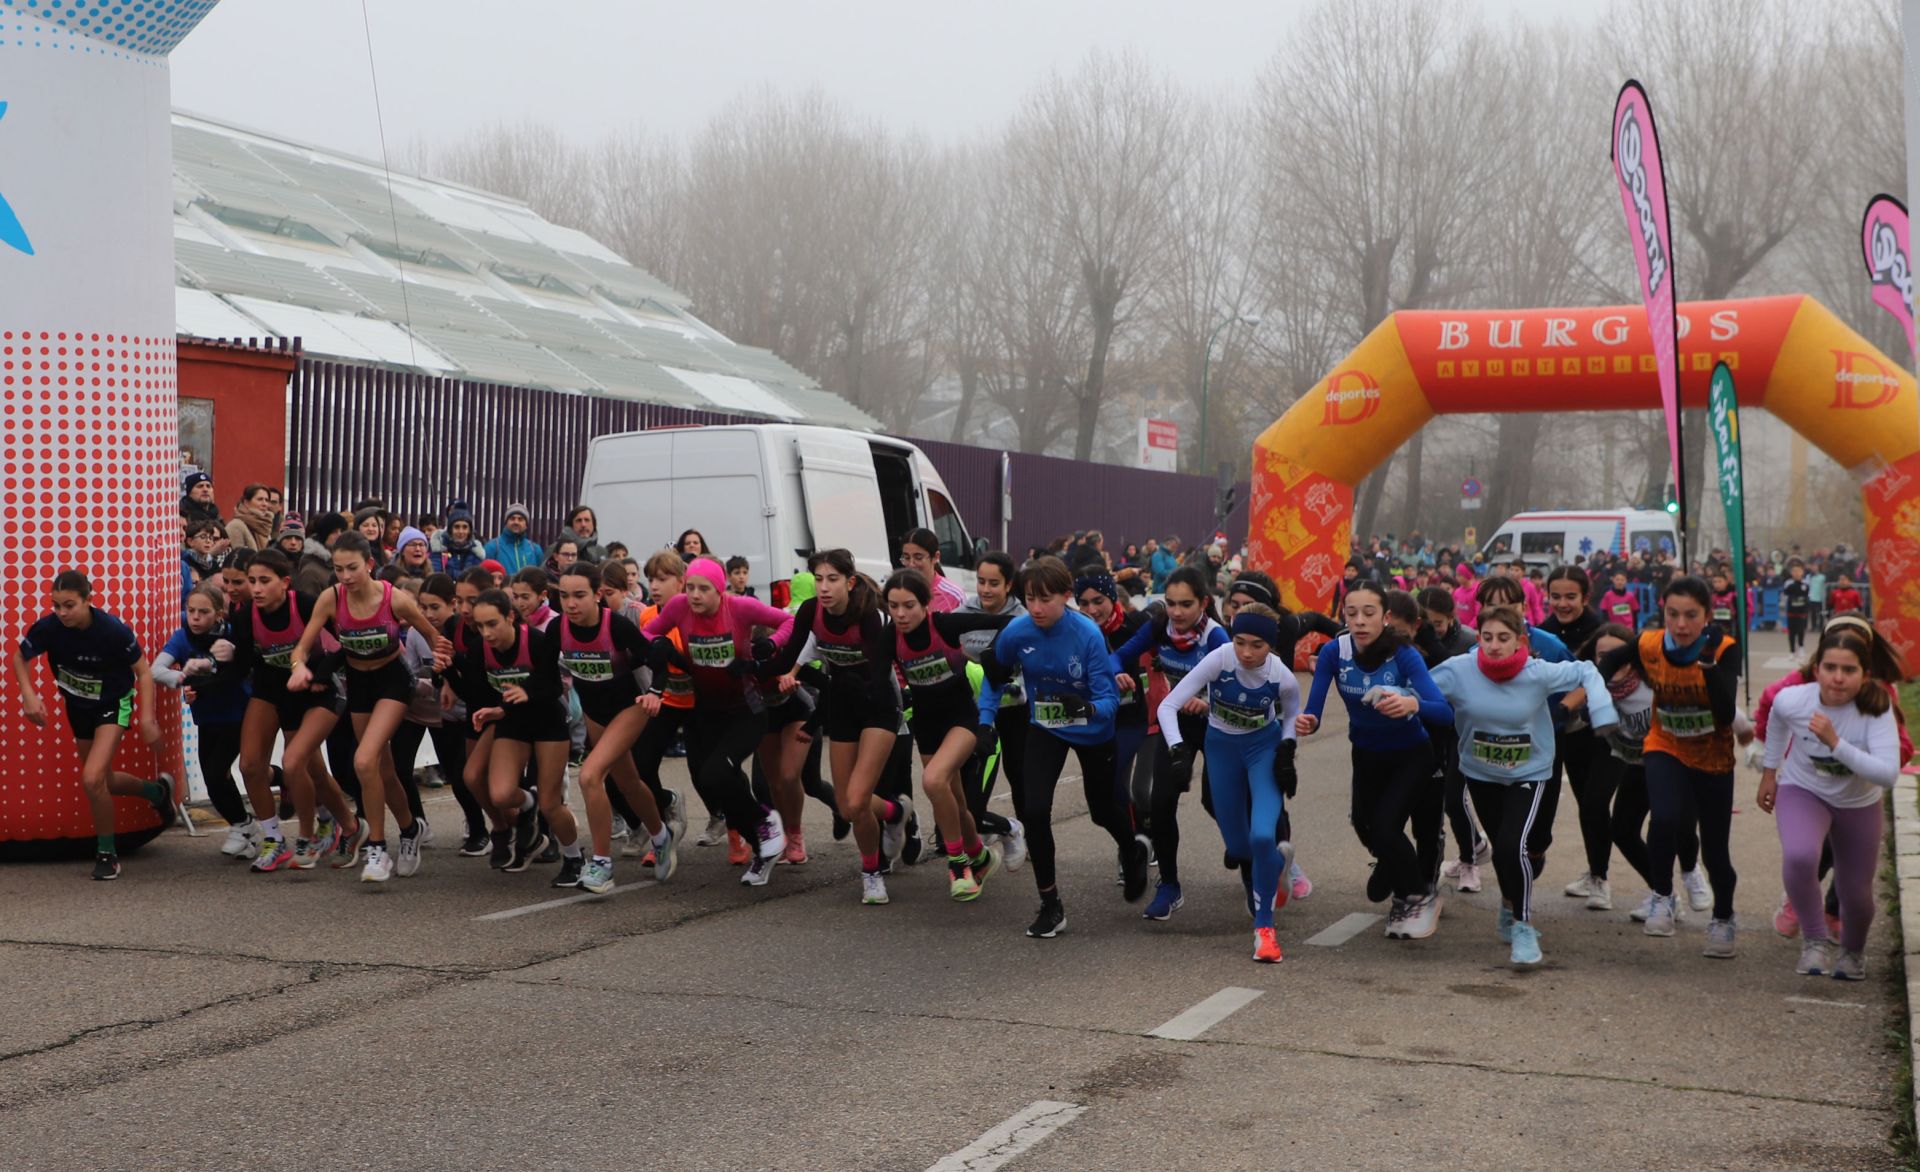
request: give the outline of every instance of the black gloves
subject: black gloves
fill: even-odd
[[[1062,694],[1055,698],[1055,702],[1058,706],[1062,715],[1069,719],[1092,716],[1094,710],[1088,701],[1077,693],[1070,692]]]
[[[1184,791],[1189,787],[1193,769],[1193,752],[1187,744],[1183,743],[1173,747],[1169,751],[1171,778],[1178,789]]]
[[[976,741],[971,757],[983,765],[992,755],[996,745],[996,727],[992,724],[980,724],[974,730]]]
[[[1284,797],[1289,800],[1293,799],[1297,791],[1298,779],[1295,758],[1297,743],[1292,740],[1283,740],[1276,750],[1273,770],[1275,779]]]

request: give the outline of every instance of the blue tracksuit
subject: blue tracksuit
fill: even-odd
[[[1305,712],[1318,719],[1323,712],[1327,689],[1336,682],[1340,696],[1348,709],[1351,741],[1358,748],[1375,751],[1388,751],[1412,747],[1429,740],[1421,721],[1446,724],[1454,718],[1450,706],[1435,686],[1417,649],[1403,643],[1394,654],[1369,672],[1354,660],[1352,635],[1344,635],[1322,647],[1316,661],[1314,677]],[[1361,701],[1366,693],[1376,687],[1415,696],[1421,704],[1416,714],[1394,720]]]
[[[1004,628],[990,650],[1001,664],[1019,667],[1024,678],[1031,723],[1075,746],[1097,746],[1113,738],[1118,699],[1106,641],[1097,624],[1080,612],[1068,610],[1051,627],[1042,629],[1025,613]],[[999,705],[1000,684],[993,684],[981,691],[978,707],[981,724],[993,724]],[[1062,716],[1053,702],[1070,692],[1090,702],[1092,714],[1070,718]]]

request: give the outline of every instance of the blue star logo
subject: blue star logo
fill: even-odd
[[[34,255],[34,248],[24,229],[3,195],[0,195],[0,242],[5,244],[29,256]],[[0,101],[0,118],[4,118],[8,104]]]
[[[1593,540],[1589,537],[1584,537],[1580,540],[1578,548],[1583,555],[1591,553],[1593,548]]]

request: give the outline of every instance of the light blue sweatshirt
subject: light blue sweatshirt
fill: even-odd
[[[1592,663],[1582,660],[1550,664],[1535,655],[1513,680],[1497,684],[1478,668],[1478,649],[1445,660],[1431,670],[1432,681],[1451,704],[1459,742],[1459,770],[1467,778],[1505,784],[1546,780],[1551,774],[1556,744],[1548,697],[1585,687],[1590,723],[1600,730],[1618,723],[1606,684]]]

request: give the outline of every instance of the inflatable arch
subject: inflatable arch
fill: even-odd
[[[1253,453],[1249,554],[1275,574],[1290,608],[1326,608],[1351,550],[1354,485],[1436,414],[1657,409],[1661,402],[1644,309],[1636,307],[1397,313],[1372,331],[1340,364],[1258,438]],[[1688,407],[1705,407],[1713,365],[1728,362],[1742,407],[1761,407],[1779,417],[1853,474],[1862,487],[1877,624],[1914,665],[1920,661],[1920,429],[1915,379],[1809,296],[1794,295],[1679,305],[1681,398]]]

